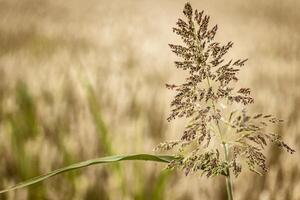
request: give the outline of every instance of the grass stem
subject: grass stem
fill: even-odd
[[[227,173],[226,179],[226,183],[227,195],[227,199],[229,200],[233,200],[233,190],[232,185],[230,171],[228,166],[226,169],[226,175]],[[228,163],[228,153],[227,146],[224,142],[223,144],[225,156],[225,159]]]

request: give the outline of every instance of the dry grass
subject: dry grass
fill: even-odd
[[[174,59],[169,50],[167,44],[176,39],[171,30],[185,2],[181,1],[84,1],[0,0],[0,160],[1,188],[69,163],[113,153],[151,152],[154,146],[163,139],[176,138],[182,128],[182,123],[166,123],[166,116],[169,110],[168,103],[172,94],[164,88],[164,83],[182,79],[183,75],[179,75],[171,63]],[[217,37],[223,41],[233,40],[236,46],[232,52],[233,57],[250,57],[247,67],[242,74],[241,83],[251,87],[256,101],[255,111],[271,112],[287,122],[281,127],[274,127],[297,151],[294,156],[287,156],[274,148],[267,150],[270,161],[270,172],[261,178],[245,171],[235,182],[237,199],[281,200],[300,200],[300,183],[299,154],[300,136],[299,132],[300,120],[299,112],[300,106],[300,51],[299,2],[295,0],[286,1],[274,0],[262,3],[258,0],[245,3],[231,0],[225,2],[191,1],[194,7],[206,10],[220,27]],[[160,193],[162,199],[225,199],[226,191],[219,179],[208,180],[204,178],[186,177],[180,173],[169,176],[160,174],[161,165],[134,163],[127,163],[121,166],[94,167],[55,178],[42,184],[2,196],[0,199],[68,199],[159,199]],[[167,181],[164,193],[162,184]]]

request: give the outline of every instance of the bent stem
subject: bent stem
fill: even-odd
[[[233,192],[231,179],[229,167],[227,165],[226,170],[226,182],[227,196],[228,200],[233,200]],[[224,142],[223,145],[224,149],[225,157],[226,162],[228,162],[228,153],[227,146]]]

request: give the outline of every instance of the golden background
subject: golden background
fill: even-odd
[[[163,84],[183,81],[184,73],[173,65],[175,57],[169,49],[168,43],[175,43],[180,40],[173,34],[171,29],[181,15],[185,1],[133,0],[64,0],[0,0],[0,188],[5,188],[26,179],[75,162],[106,155],[136,153],[153,153],[153,149],[160,141],[177,138],[181,133],[184,121],[177,121],[167,124],[166,118],[170,110],[169,103],[173,93],[165,88]],[[217,23],[219,27],[216,39],[222,42],[233,41],[234,45],[230,55],[234,58],[250,58],[240,74],[240,84],[251,87],[255,103],[252,109],[257,112],[273,113],[286,121],[283,125],[274,128],[297,152],[292,156],[273,147],[266,150],[269,161],[270,171],[262,177],[245,170],[240,177],[234,180],[234,195],[237,200],[300,200],[300,135],[299,131],[300,121],[300,1],[295,0],[241,1],[228,0],[224,1],[195,0],[190,1],[193,7],[204,11],[211,16],[211,25]],[[59,176],[36,185],[0,196],[0,199],[67,199],[160,200],[226,199],[226,190],[223,177],[209,179],[205,177],[191,176],[186,177],[179,171],[171,173],[161,172],[165,165],[160,164],[136,162],[125,162],[119,165],[94,166]]]

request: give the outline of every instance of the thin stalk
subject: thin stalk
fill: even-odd
[[[233,192],[231,178],[230,171],[228,167],[226,167],[226,184],[227,194],[228,200],[233,200]],[[227,146],[224,142],[223,144],[225,156],[225,159],[228,164],[228,155]]]

